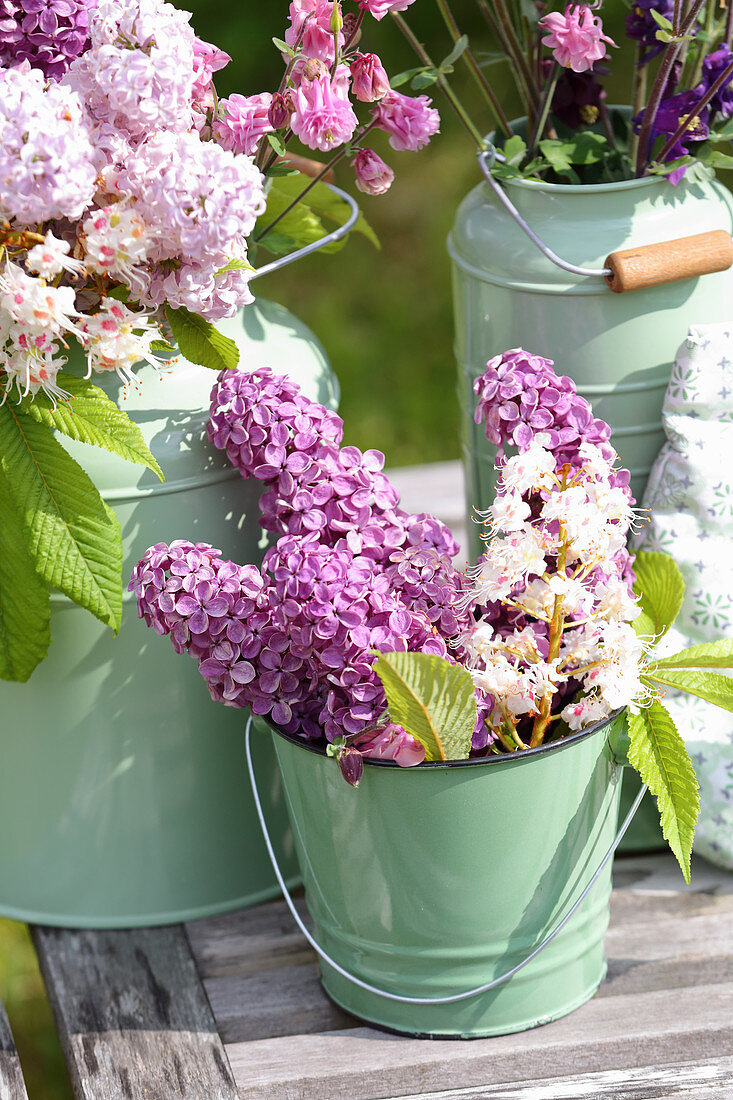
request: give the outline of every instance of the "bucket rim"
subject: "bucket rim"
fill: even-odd
[[[613,724],[628,708],[620,707],[604,718],[579,731],[559,740],[517,752],[478,758],[441,761],[426,761],[410,767],[402,767],[393,761],[362,758],[365,766],[390,769],[405,773],[438,769],[472,768],[480,766],[496,766],[510,762],[517,763],[554,752],[560,752],[590,737]],[[291,744],[325,759],[327,755],[325,749],[320,747],[282,730],[265,716],[257,716],[267,724],[272,731]]]

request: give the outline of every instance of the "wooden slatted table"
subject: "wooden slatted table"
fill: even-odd
[[[87,1100],[368,1100],[403,1097],[413,1100],[574,1100],[687,1097],[691,1100],[733,1099],[733,875],[695,859],[692,886],[686,887],[670,855],[617,859],[607,951],[610,971],[596,998],[571,1015],[528,1033],[466,1042],[415,1040],[387,1034],[362,1025],[332,1005],[320,990],[315,956],[298,931],[282,901],[174,928],[115,932],[80,932],[35,928],[34,937],[77,1097]],[[16,1100],[25,1094],[0,1092]]]

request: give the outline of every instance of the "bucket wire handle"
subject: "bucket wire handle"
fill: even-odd
[[[346,222],[321,238],[290,253],[258,268],[249,276],[250,281],[281,269],[298,260],[316,252],[346,236],[355,225],[360,215],[360,209],[356,201],[350,194],[330,183],[325,183],[327,187],[347,204],[350,209],[350,213]]]
[[[245,749],[254,802],[268,853],[277,880],[289,909],[298,927],[310,945],[323,960],[344,978],[366,991],[390,1000],[408,1004],[439,1005],[465,1000],[488,991],[502,984],[526,966],[550,944],[578,909],[596,882],[624,836],[648,787],[643,785],[615,838],[592,877],[569,911],[539,945],[522,961],[505,973],[489,982],[461,993],[439,998],[411,997],[385,991],[362,980],[345,969],[327,954],[314,939],[298,913],[283,877],[271,842],[258,791],[251,752],[251,735],[252,719],[251,714],[247,722],[245,736]]]
[[[498,199],[516,223],[525,233],[541,252],[554,264],[569,273],[585,277],[605,278],[614,274],[610,268],[594,269],[578,266],[565,261],[558,256],[541,240],[524,219],[501,186],[491,173],[491,169],[500,156],[494,146],[489,143],[487,148],[478,153],[479,166],[487,182]]]

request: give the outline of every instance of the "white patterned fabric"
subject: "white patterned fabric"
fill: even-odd
[[[636,538],[636,549],[663,550],[673,556],[685,577],[686,592],[680,615],[665,641],[665,653],[722,637],[733,637],[733,321],[728,324],[693,326],[676,359],[662,410],[667,439],[653,467],[643,501],[644,508],[651,510],[651,520]],[[733,714],[691,696],[666,696],[665,702],[690,750],[701,788],[701,813],[694,846],[699,855],[733,870]]]

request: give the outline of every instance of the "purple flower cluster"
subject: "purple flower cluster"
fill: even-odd
[[[246,478],[254,476],[269,486],[261,499],[262,525],[280,537],[264,558],[262,571],[221,561],[218,550],[182,542],[152,547],[134,570],[130,587],[136,592],[140,614],[155,631],[170,635],[175,647],[194,656],[214,698],[233,706],[249,706],[257,714],[269,714],[283,729],[311,739],[325,735],[329,741],[368,730],[378,722],[386,703],[381,682],[373,671],[374,651],[423,651],[448,656],[448,642],[468,625],[468,613],[454,606],[467,583],[450,562],[458,548],[448,529],[433,517],[403,513],[396,492],[382,472],[383,455],[340,446],[343,425],[336,415],[304,397],[292,381],[265,368],[252,374],[223,371],[213,389],[209,436]]]
[[[639,59],[640,65],[645,65],[659,55],[665,48],[665,43],[657,38],[659,26],[651,14],[652,10],[671,21],[674,13],[674,7],[673,0],[636,0],[632,5],[630,13],[626,16],[625,25],[627,36],[638,43],[642,47]]]
[[[579,394],[572,378],[555,374],[552,361],[518,348],[490,359],[485,372],[473,383],[476,398],[475,423],[484,423],[487,439],[496,446],[513,445],[523,452],[538,437],[543,446],[556,453],[559,462],[576,463],[580,443],[590,443],[600,448],[606,457],[610,457],[612,450],[609,445],[610,428],[604,421],[594,418],[590,404]]]
[[[0,63],[9,68],[26,60],[33,67],[41,70],[48,79],[58,80],[65,74],[73,60],[89,47],[89,11],[97,5],[95,0],[0,0]]]

